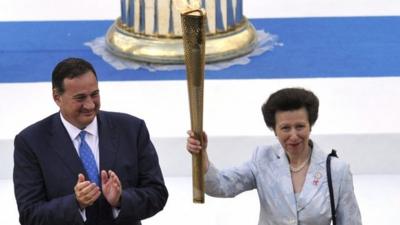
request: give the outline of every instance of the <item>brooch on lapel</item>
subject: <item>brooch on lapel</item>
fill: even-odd
[[[317,186],[318,185],[320,180],[322,176],[323,175],[319,172],[316,172],[314,175],[313,185]]]

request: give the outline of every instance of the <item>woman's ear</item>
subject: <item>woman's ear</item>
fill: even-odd
[[[272,128],[271,126],[270,130],[273,131],[274,135],[277,136],[276,129],[277,128]]]

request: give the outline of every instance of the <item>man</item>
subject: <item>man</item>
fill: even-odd
[[[14,182],[15,194],[22,225],[73,225],[78,224],[103,225],[133,225],[141,224],[141,220],[152,216],[164,208],[168,195],[159,164],[157,154],[150,140],[148,131],[143,120],[126,114],[100,111],[100,97],[96,72],[90,63],[82,59],[76,58],[69,58],[60,62],[55,68],[52,75],[53,99],[59,107],[60,111],[30,126],[17,135],[14,142]]]

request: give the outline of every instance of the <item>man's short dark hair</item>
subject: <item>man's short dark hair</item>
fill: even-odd
[[[69,78],[71,79],[82,75],[90,71],[93,72],[97,80],[97,75],[92,65],[87,61],[83,59],[79,58],[67,58],[58,63],[54,69],[52,73],[52,88],[54,89],[60,94],[64,93],[65,89],[64,88],[64,84],[63,82],[65,78]]]

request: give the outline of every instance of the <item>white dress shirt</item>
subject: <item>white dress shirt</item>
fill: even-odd
[[[95,117],[91,123],[84,129],[87,133],[85,136],[85,139],[91,150],[94,156],[98,170],[99,168],[99,141],[98,132],[97,117]],[[76,127],[70,123],[65,119],[61,113],[60,112],[62,122],[68,133],[71,139],[78,154],[79,156],[79,148],[81,140],[80,139],[79,135],[82,130]]]

